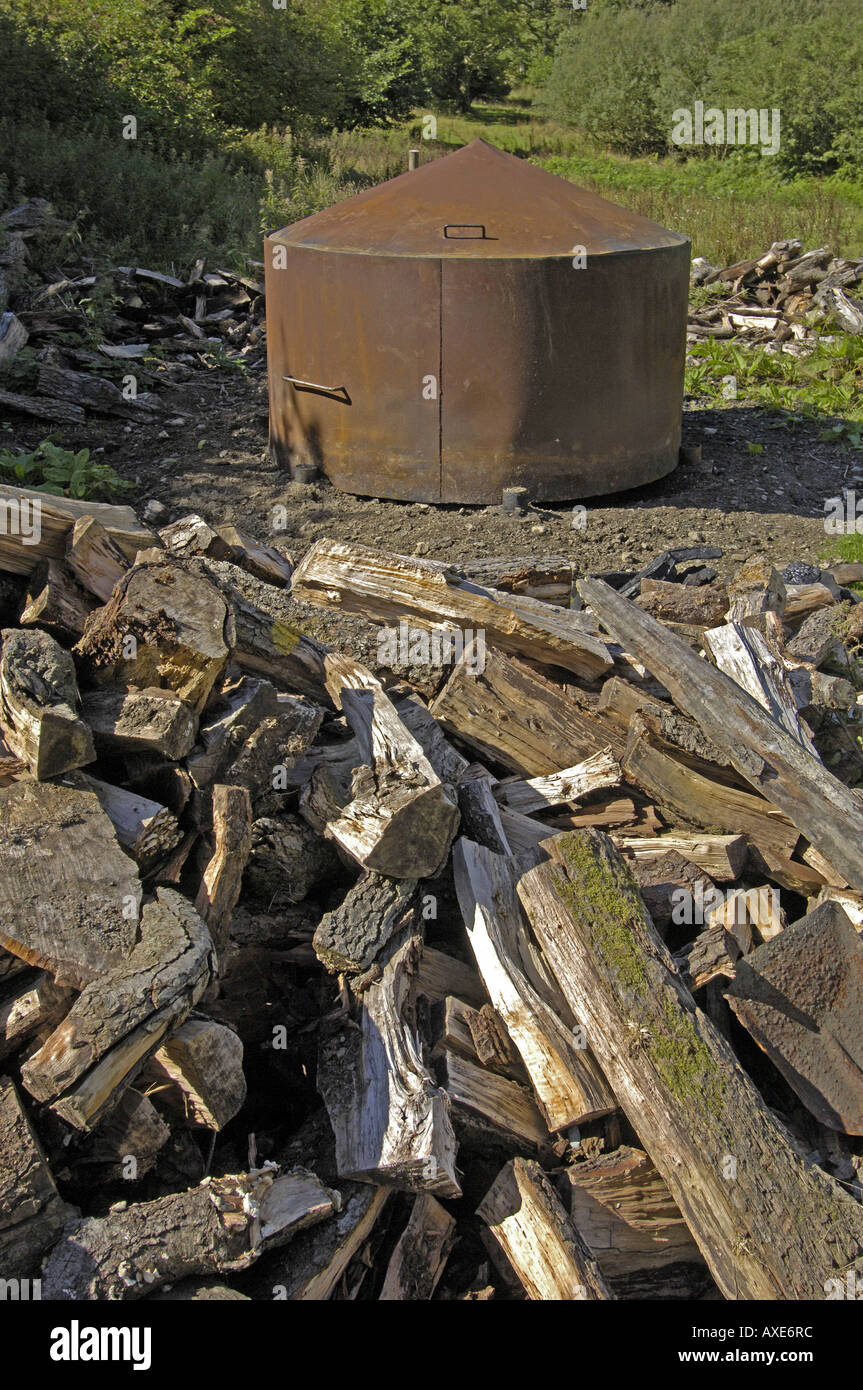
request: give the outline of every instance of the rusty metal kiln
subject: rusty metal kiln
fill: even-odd
[[[474,504],[498,502],[505,486],[526,485],[536,500],[572,500],[645,484],[675,467],[680,441],[689,259],[688,240],[479,140],[268,236],[265,246],[271,446],[282,466],[313,462],[342,490],[385,498]]]

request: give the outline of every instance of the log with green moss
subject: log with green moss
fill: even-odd
[[[522,902],[568,1002],[621,1105],[672,1194],[722,1293],[729,1299],[824,1299],[826,1282],[863,1253],[863,1209],[823,1172],[797,1156],[721,1034],[695,1005],[654,928],[628,867],[606,835],[591,829],[563,834],[545,843],[552,858],[529,871],[518,884]]]

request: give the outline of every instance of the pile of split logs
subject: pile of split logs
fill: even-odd
[[[0,408],[65,425],[83,424],[89,414],[115,416],[132,422],[153,419],[178,409],[172,394],[213,367],[213,353],[255,362],[263,360],[265,341],[263,266],[251,263],[252,277],[222,268],[208,269],[204,259],[196,260],[185,279],[135,265],[96,270],[94,262],[69,249],[62,237],[69,229],[44,199],[33,199],[0,217],[0,391]],[[20,369],[22,348],[35,352],[35,363]],[[134,395],[123,380],[130,373],[136,380]],[[93,305],[104,306],[94,326]],[[9,373],[17,359],[19,370]]]
[[[40,550],[4,537],[0,679],[0,1278],[40,1279],[42,1298],[471,1299],[823,1299],[863,1262],[863,810],[846,765],[821,759],[837,728],[856,747],[863,608],[850,588],[863,567],[780,574],[755,558],[722,584],[707,547],[665,553],[640,572],[581,577],[562,605],[535,596],[565,586],[562,561],[486,562],[468,576],[442,564],[320,539],[295,569],[287,556],[192,516],[151,535],[127,509],[49,499]],[[309,637],[299,621],[312,603],[415,633],[472,633],[429,703],[411,687]]]
[[[812,328],[828,328],[855,335],[863,335],[863,259],[852,260],[835,257],[828,246],[804,252],[800,241],[788,240],[774,243],[764,255],[723,268],[715,267],[703,258],[693,260],[691,274],[692,284],[724,286],[728,291],[705,307],[690,310],[687,335],[690,342],[708,338],[739,339],[797,356],[808,354],[818,339]]]

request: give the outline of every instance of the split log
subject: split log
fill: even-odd
[[[728,928],[738,941],[744,953],[752,949],[754,943],[771,939],[786,927],[786,917],[780,905],[778,890],[770,886],[764,885],[731,891],[717,904],[711,905],[707,911],[705,920],[709,926],[722,925]]]
[[[107,686],[85,692],[81,700],[81,716],[92,731],[97,752],[109,753],[116,750],[150,751],[173,762],[185,757],[193,746],[197,730],[197,719],[190,706],[171,691],[153,687]]]
[[[803,1104],[827,1128],[855,1135],[863,1134],[863,1046],[861,1040],[863,1017],[863,941],[838,902],[825,902],[737,963],[734,980],[725,996],[736,1016],[778,1068]]]
[[[138,423],[163,412],[165,407],[156,393],[141,393],[129,399],[118,386],[108,379],[97,378],[87,373],[73,371],[42,359],[39,369],[37,389],[40,395],[50,397],[54,400],[66,401],[100,414],[115,415]]]
[[[67,541],[66,557],[68,566],[83,588],[104,602],[108,600],[116,584],[129,568],[129,561],[113,540],[103,524],[93,515],[85,515],[77,519]]]
[[[550,1131],[593,1120],[618,1108],[616,1101],[590,1051],[579,1044],[579,1037],[562,1022],[559,1014],[532,983],[525,968],[532,950],[508,861],[462,837],[455,846],[453,862],[457,894],[468,936],[489,995],[522,1059]]]
[[[707,735],[727,753],[734,767],[758,791],[766,795],[846,879],[851,887],[863,888],[863,811],[853,793],[767,714],[757,702],[730,679],[701,660],[654,621],[597,581],[581,581],[581,593],[603,620],[668,688],[679,707],[696,719]]]
[[[212,941],[205,925],[186,899],[170,889],[158,888],[156,898],[143,908],[139,938],[127,959],[86,986],[67,1016],[45,1043],[22,1067],[22,1080],[28,1091],[42,1102],[53,1101],[53,1110],[77,1129],[90,1129],[166,1036],[182,1022],[206,990],[214,970]]]
[[[355,974],[367,971],[393,937],[407,929],[420,930],[418,881],[390,878],[374,873],[365,873],[350,889],[339,907],[324,914],[315,932],[313,942],[316,955],[330,973],[345,972]]]
[[[743,833],[770,866],[777,857],[790,857],[800,837],[792,822],[767,801],[753,794],[706,778],[668,755],[641,726],[640,716],[635,716],[622,767],[627,780],[641,787],[672,820],[701,827],[710,832],[725,832],[725,838]],[[658,837],[667,842],[668,836]]]
[[[0,790],[0,945],[31,964],[50,970],[59,982],[80,989],[124,961],[135,947],[142,892],[135,864],[118,846],[113,826],[93,792],[52,784],[21,781]]]
[[[171,1138],[171,1131],[148,1097],[130,1087],[124,1092],[91,1133],[78,1139],[69,1157],[69,1163],[73,1176],[81,1178],[94,1188],[109,1183],[139,1181],[153,1171],[160,1153]]]
[[[644,578],[641,582],[640,595],[636,600],[637,606],[658,619],[704,627],[720,624],[728,607],[728,595],[723,585],[709,584],[697,587]]]
[[[457,958],[434,948],[426,946],[423,951],[417,976],[416,993],[424,996],[431,1002],[440,1002],[452,995],[478,1009],[488,1002],[488,997],[480,977],[474,968]]]
[[[508,593],[521,595],[568,607],[573,591],[574,566],[571,561],[559,555],[526,555],[510,557],[487,557],[459,562],[459,569],[466,578],[481,586]]]
[[[81,773],[73,773],[63,779],[65,785],[93,792],[114,826],[118,841],[138,863],[143,864],[165,855],[181,841],[182,834],[175,816],[164,806],[148,798]]]
[[[251,848],[246,868],[244,882],[251,891],[273,905],[302,902],[317,885],[331,878],[341,867],[334,849],[297,816],[286,813],[279,817],[260,817],[252,823]]]
[[[687,921],[702,920],[696,913],[696,908],[702,908],[706,897],[721,898],[712,878],[694,863],[675,851],[668,851],[656,858],[633,856],[632,868],[643,900],[654,924],[664,939],[670,927]]]
[[[0,658],[0,728],[11,751],[28,766],[32,775],[40,781],[94,761],[96,755],[90,731],[77,715],[80,699],[72,657],[48,634],[40,631],[5,629],[0,635],[3,643]]]
[[[622,754],[624,743],[614,725],[582,707],[552,683],[523,664],[488,649],[483,671],[478,675],[470,651],[466,651],[430,708],[431,715],[445,728],[490,761],[528,778],[556,773],[610,747],[614,756]]]
[[[465,777],[458,787],[458,795],[462,832],[470,839],[500,855],[509,856],[513,853],[502,822],[500,810],[492,788],[494,779],[489,776]]]
[[[329,1299],[341,1280],[350,1263],[363,1247],[393,1195],[392,1189],[366,1183],[348,1184],[340,1186],[341,1208],[329,1220],[302,1232],[292,1239],[286,1251],[278,1256],[270,1266],[271,1291],[269,1296],[282,1301],[323,1301]]]
[[[517,1157],[503,1168],[477,1210],[477,1214],[487,1225],[511,1264],[529,1299],[544,1301],[586,1301],[607,1300],[612,1297],[595,1260],[538,1163]]]
[[[299,630],[288,618],[275,618],[246,600],[233,585],[218,579],[209,568],[207,572],[228,600],[235,625],[236,643],[233,655],[237,663],[246,671],[265,677],[298,693],[319,700],[326,697],[324,664],[325,646]]]
[[[766,636],[753,627],[736,622],[704,631],[704,644],[715,665],[755,699],[804,748],[815,757],[819,756],[798,714],[797,703],[789,683],[781,655]]]
[[[553,843],[554,862],[539,865],[520,880],[519,892],[534,929],[618,1099],[677,1204],[724,1297],[780,1299],[823,1298],[825,1279],[855,1258],[863,1241],[863,1210],[835,1182],[796,1155],[724,1039],[692,1001],[648,917],[630,873],[608,838],[590,829],[560,836]]]
[[[264,1251],[285,1244],[298,1230],[332,1216],[338,1199],[313,1173],[300,1167],[281,1174],[273,1167],[236,1175],[205,1179],[198,1187],[109,1212],[107,1216],[86,1218],[69,1225],[44,1266],[43,1297],[57,1301],[138,1299],[189,1275],[235,1272],[249,1267]]]
[[[409,686],[397,685],[387,691],[404,725],[416,738],[439,778],[445,783],[459,784],[470,765],[468,759],[461,754],[446,737],[423,699]]]
[[[481,632],[486,642],[507,652],[565,668],[586,681],[596,680],[612,668],[612,660],[604,643],[582,630],[573,613],[525,596],[496,591],[465,580],[446,564],[391,554],[351,543],[321,540],[312,547],[292,576],[293,597],[383,622],[401,618],[437,631],[456,630],[463,643]]]
[[[1,484],[0,489],[0,515],[13,516],[18,524],[13,528],[8,525],[0,535],[0,570],[29,575],[39,560],[45,558],[64,559],[68,540],[77,518],[89,515],[97,518],[126,558],[132,561],[138,550],[158,543],[154,533],[139,523],[132,507],[73,499],[46,494],[34,489],[19,488]],[[29,521],[38,515],[38,537],[29,536],[30,526],[21,528],[20,519],[25,513]],[[0,405],[3,401],[4,393],[0,393]]]
[[[446,860],[460,817],[453,793],[438,777],[416,739],[403,724],[379,682],[366,669],[348,658],[326,655],[328,686],[356,735],[361,764],[354,770],[348,797],[318,768],[301,798],[300,810],[312,827],[341,846],[361,867],[397,878],[425,878],[438,872]]]
[[[172,690],[199,714],[229,657],[231,637],[228,606],[216,587],[173,560],[157,559],[134,565],[118,582],[108,602],[93,614],[76,649],[98,683],[115,682],[143,687],[155,686]]]
[[[451,1109],[454,1128],[460,1142],[481,1152],[519,1153],[527,1150],[548,1155],[551,1147],[548,1129],[527,1087],[478,1065],[456,1053],[447,1051],[438,1069]]]
[[[197,911],[207,924],[217,951],[222,951],[227,944],[232,914],[240,896],[242,881],[252,842],[252,812],[249,794],[246,788],[219,784],[213,788],[213,820],[214,852],[205,870],[195,905]]]
[[[668,854],[676,854],[698,866],[718,882],[734,882],[740,877],[747,859],[747,847],[744,835],[696,835],[664,834],[654,837],[634,836],[624,832],[610,836],[616,846],[637,863],[649,864],[662,859]]]
[[[768,560],[760,556],[753,556],[736,573],[728,586],[729,606],[726,615],[726,621],[757,625],[766,613],[775,613],[781,616],[785,607],[787,593],[785,584],[781,576]]]
[[[637,1277],[678,1264],[694,1265],[693,1280],[703,1268],[703,1260],[667,1187],[646,1153],[625,1145],[618,1150],[568,1167],[559,1179],[571,1220],[596,1260],[601,1274],[620,1297],[625,1297]]]
[[[495,798],[510,808],[526,814],[560,805],[567,802],[576,802],[593,791],[620,785],[621,769],[609,748],[578,764],[545,778],[533,778],[526,781],[506,780],[497,784],[494,790]]]
[[[793,626],[802,622],[809,614],[836,604],[837,596],[834,589],[823,583],[789,585],[787,589],[787,599],[782,616],[785,623]]]
[[[186,558],[195,555],[210,555],[212,559],[222,560],[230,558],[229,548],[214,529],[199,514],[191,513],[164,527],[159,529],[159,537],[167,550],[180,557]]]
[[[431,1299],[443,1271],[455,1238],[456,1221],[430,1193],[422,1193],[414,1199],[409,1220],[394,1249],[389,1261],[379,1299],[383,1301],[426,1301]]]
[[[233,1030],[210,1019],[196,1018],[184,1022],[151,1058],[144,1072],[144,1081],[158,1088],[158,1101],[183,1117],[188,1123],[218,1132],[239,1112],[246,1098],[246,1084],[243,1068],[243,1043]]]
[[[222,524],[217,529],[217,534],[229,550],[227,558],[253,576],[277,587],[285,587],[290,583],[294,567],[293,562],[278,549],[257,541],[245,531],[232,524]]]
[[[414,985],[421,949],[421,937],[407,932],[391,940],[378,962],[382,975],[363,992],[357,1024],[322,1041],[319,1054],[318,1083],[335,1135],[338,1176],[452,1197],[462,1194],[455,1170],[456,1141],[450,1118],[447,1096],[435,1084],[424,1063],[415,1018]]]
[[[61,561],[49,558],[40,562],[29,578],[25,602],[19,620],[21,627],[39,627],[61,641],[76,641],[82,634],[88,618],[96,605],[95,601],[76,584]]]
[[[432,1058],[442,1056],[448,1051],[454,1052],[475,1064],[522,1083],[529,1079],[500,1017],[488,1003],[478,1010],[453,996],[449,996],[434,1007],[432,1018],[433,1045]]]
[[[68,1211],[58,1193],[42,1149],[23,1108],[17,1091],[11,1079],[0,1075],[0,1267],[4,1281],[31,1277],[38,1272],[41,1259],[61,1235]]]
[[[40,972],[35,978],[31,976],[18,982],[11,992],[0,999],[0,1059],[16,1051],[31,1037],[45,1028],[52,1029],[67,1012],[72,1002],[72,991],[55,983],[46,972]]]

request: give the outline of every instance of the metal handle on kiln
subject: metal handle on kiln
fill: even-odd
[[[487,239],[486,232],[486,228],[484,224],[446,224],[443,229],[443,234],[446,239]],[[479,229],[481,232],[481,237],[475,238],[456,237],[452,238],[448,235],[450,230],[455,228],[470,229]]]

